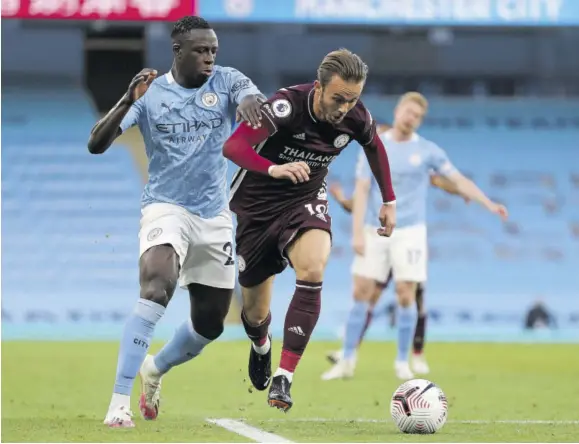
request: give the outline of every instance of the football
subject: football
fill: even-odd
[[[390,408],[392,418],[401,432],[413,434],[431,434],[436,432],[442,428],[446,421],[448,408],[446,396],[438,386],[432,382],[424,379],[414,379],[406,382],[397,388],[392,397]]]

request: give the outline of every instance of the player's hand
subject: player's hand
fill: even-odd
[[[132,80],[125,96],[125,99],[128,103],[132,104],[143,96],[157,76],[157,71],[153,69],[145,68],[138,73]]]
[[[247,95],[242,101],[237,108],[236,113],[236,122],[245,121],[247,122],[248,126],[255,128],[261,127],[261,122],[262,118],[261,113],[261,106],[265,101],[263,98],[257,95]]]
[[[354,251],[357,255],[364,256],[365,252],[365,239],[364,232],[362,231],[360,232],[354,233],[352,241],[352,244]]]
[[[466,204],[470,204],[471,200],[469,197],[465,196],[461,196]]]
[[[328,190],[333,197],[339,202],[342,202],[346,200],[344,194],[343,189],[339,183],[338,182],[334,182],[332,183],[331,183]]]
[[[276,179],[284,179],[291,180],[294,184],[301,183],[305,182],[309,180],[310,168],[305,162],[299,161],[301,162],[293,162],[285,164],[280,165],[276,165],[270,168],[269,172],[270,176]]]
[[[396,224],[396,204],[383,204],[380,210],[379,219],[380,219],[381,227],[376,232],[381,236],[390,237]]]
[[[507,209],[504,205],[493,202],[490,202],[492,203],[488,206],[488,210],[492,213],[498,215],[503,221],[507,220],[509,215]]]

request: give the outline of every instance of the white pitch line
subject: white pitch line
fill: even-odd
[[[223,418],[211,419],[207,418],[206,421],[221,427],[229,431],[253,440],[259,443],[293,443],[293,442],[283,437],[260,429],[249,425],[239,420]]]
[[[325,422],[334,423],[347,423],[351,422],[358,423],[389,423],[393,421],[389,419],[379,419],[357,418],[347,419],[349,418],[325,418],[314,417],[310,418],[298,418],[276,419],[271,419],[259,420],[265,422],[277,423],[290,422],[319,423]],[[523,424],[568,425],[579,425],[579,420],[449,420],[448,423],[461,424]]]

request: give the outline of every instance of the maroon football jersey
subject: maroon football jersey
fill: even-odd
[[[375,123],[362,102],[358,101],[337,126],[317,120],[313,112],[314,84],[310,83],[281,89],[262,106],[263,123],[267,126],[271,135],[263,142],[254,148],[258,154],[277,164],[303,161],[309,165],[311,171],[308,182],[294,184],[288,180],[275,179],[269,176],[240,169],[234,176],[232,182],[230,208],[240,217],[246,217],[256,221],[265,221],[276,217],[289,209],[302,205],[315,198],[326,199],[326,178],[329,165],[353,139],[366,146],[373,138],[375,131]]]

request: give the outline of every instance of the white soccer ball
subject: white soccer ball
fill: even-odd
[[[446,397],[440,388],[430,381],[423,379],[414,379],[403,383],[393,394],[390,407],[391,415],[399,430],[405,433],[416,434],[431,434],[441,429],[445,423],[447,419],[448,406]]]

